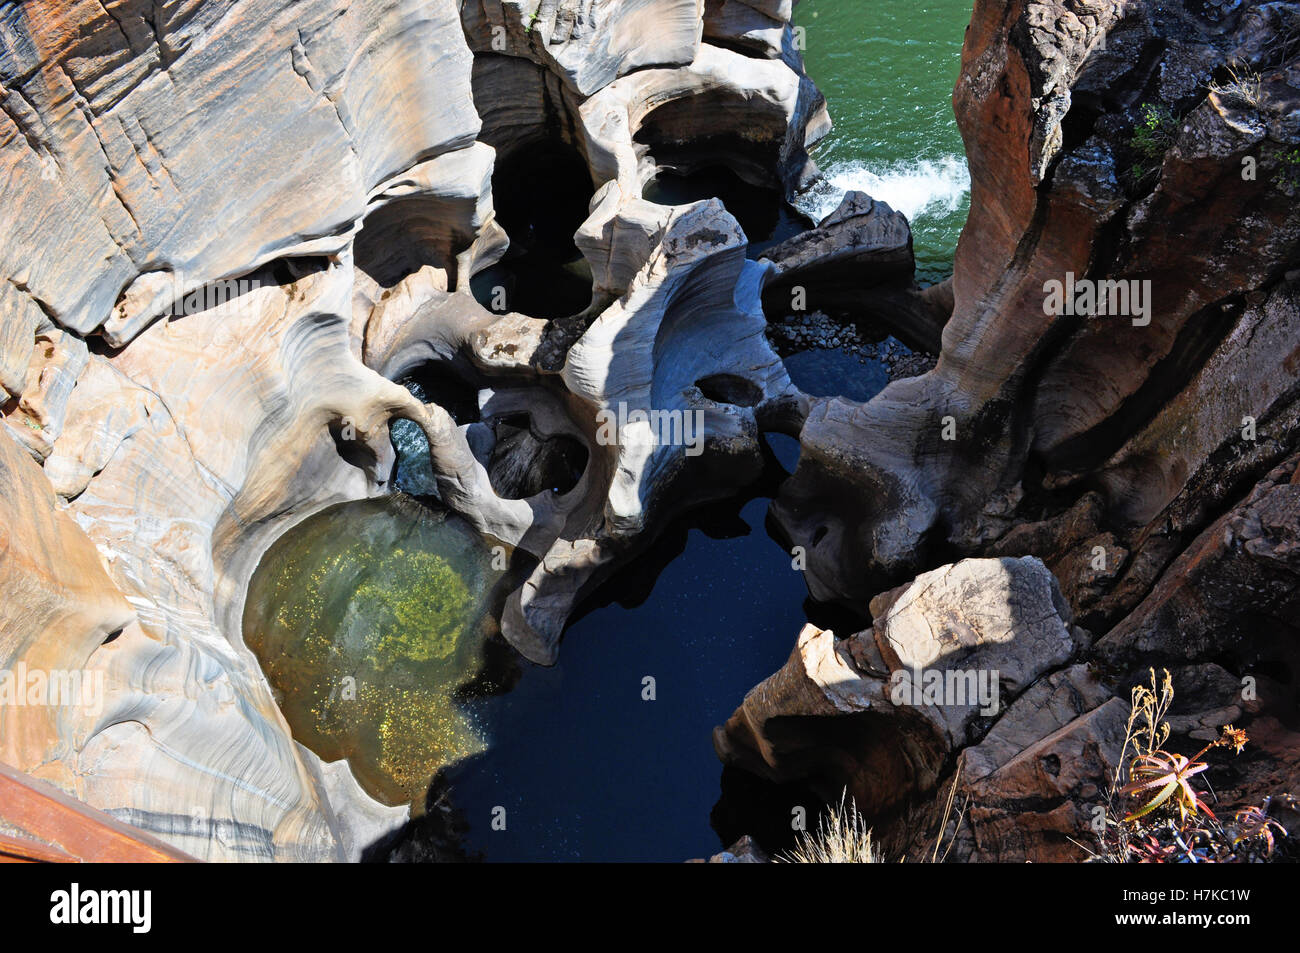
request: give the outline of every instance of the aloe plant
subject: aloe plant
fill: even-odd
[[[1186,821],[1188,816],[1203,812],[1212,819],[1217,819],[1209,807],[1192,788],[1190,779],[1208,769],[1209,765],[1199,759],[1213,747],[1233,747],[1238,754],[1248,741],[1245,731],[1229,725],[1223,728],[1219,737],[1207,744],[1195,755],[1190,758],[1158,749],[1141,754],[1135,758],[1130,768],[1131,783],[1121,790],[1123,794],[1134,795],[1159,788],[1158,793],[1137,810],[1126,816],[1125,821],[1133,821],[1150,813],[1172,798],[1181,820]]]

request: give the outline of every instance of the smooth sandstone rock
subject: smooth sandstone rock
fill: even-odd
[[[539,0],[469,0],[461,5],[462,22],[472,51],[530,59],[546,68],[579,94],[588,97],[621,76],[649,67],[690,64],[699,48],[702,30],[702,0],[624,0],[615,4],[593,0],[562,0],[556,3],[543,3]]]
[[[827,125],[823,106],[796,56],[762,62],[700,44],[704,8],[696,1],[551,5],[544,21],[519,4],[359,3],[256,1],[155,6],[33,3],[6,13],[0,161],[18,187],[0,215],[8,239],[0,252],[0,366],[7,458],[46,501],[15,494],[26,516],[5,532],[10,553],[33,552],[29,567],[55,597],[59,553],[77,573],[49,610],[20,618],[0,657],[6,666],[28,659],[103,673],[106,693],[100,715],[4,723],[5,759],[39,770],[69,791],[205,860],[353,859],[405,816],[367,799],[342,763],[324,765],[294,741],[240,632],[244,593],[261,553],[286,529],[330,503],[388,492],[394,463],[386,423],[403,416],[424,428],[441,497],[487,534],[539,560],[506,607],[505,634],[531,658],[552,662],[562,624],[578,599],[684,506],[737,489],[759,467],[759,425],[797,431],[805,405],[763,337],[759,295],[767,268],[745,261],[737,224],[716,202],[669,210],[638,198],[656,164],[636,159],[634,136],[649,116],[671,164],[708,158],[780,186],[811,174],[805,148]],[[561,141],[580,150],[599,194],[577,239],[597,278],[589,314],[557,323],[487,311],[470,295],[469,280],[508,250],[491,195],[497,163],[554,136],[552,104],[562,103]],[[600,412],[618,407],[703,416],[698,466],[678,448],[635,440],[597,441]],[[587,449],[589,462],[573,490],[515,499],[497,488],[533,465],[542,446],[561,437]],[[455,374],[477,392],[482,421],[462,426],[438,403],[423,404],[391,381],[424,366]],[[700,122],[715,94],[728,99],[732,130],[761,129],[762,156],[752,156],[741,139],[704,142]],[[530,423],[507,443],[494,422],[523,414]],[[493,45],[497,21],[508,26],[505,50]]]
[[[110,341],[123,344],[161,308],[153,296],[140,312],[110,313],[120,294],[146,273],[174,273],[183,293],[215,280],[239,275],[279,256],[341,251],[376,187],[418,160],[471,145],[480,127],[469,96],[470,53],[460,41],[458,17],[451,0],[347,3],[256,0],[247,3],[123,4],[112,15],[98,2],[28,3],[2,19],[8,50],[0,146],[6,176],[21,184],[0,212],[0,231],[9,238],[0,251],[0,270],[17,279],[0,286],[0,296],[25,295],[68,329],[85,335],[111,320]],[[61,254],[30,255],[37,249],[60,249]]]

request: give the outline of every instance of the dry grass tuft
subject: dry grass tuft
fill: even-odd
[[[798,837],[798,844],[792,851],[775,857],[776,862],[821,864],[826,863],[880,863],[881,859],[873,847],[871,831],[845,791],[838,808],[830,807],[819,819],[817,830],[813,833],[801,832]]]
[[[1232,63],[1225,68],[1229,78],[1221,82],[1216,81],[1208,84],[1208,88],[1226,102],[1246,105],[1253,109],[1258,109],[1263,99],[1262,78],[1247,66]]]

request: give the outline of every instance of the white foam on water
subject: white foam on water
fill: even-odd
[[[858,161],[829,165],[816,185],[797,199],[795,206],[818,223],[839,205],[848,191],[860,190],[902,212],[911,222],[925,215],[948,214],[957,210],[970,189],[970,175],[965,161],[961,156],[950,155],[938,160],[918,160],[892,164],[879,172]]]

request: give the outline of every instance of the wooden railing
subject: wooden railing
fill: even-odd
[[[144,863],[193,861],[191,857],[158,839],[82,802],[51,785],[23,773],[4,763],[0,763],[0,862],[109,862]]]

